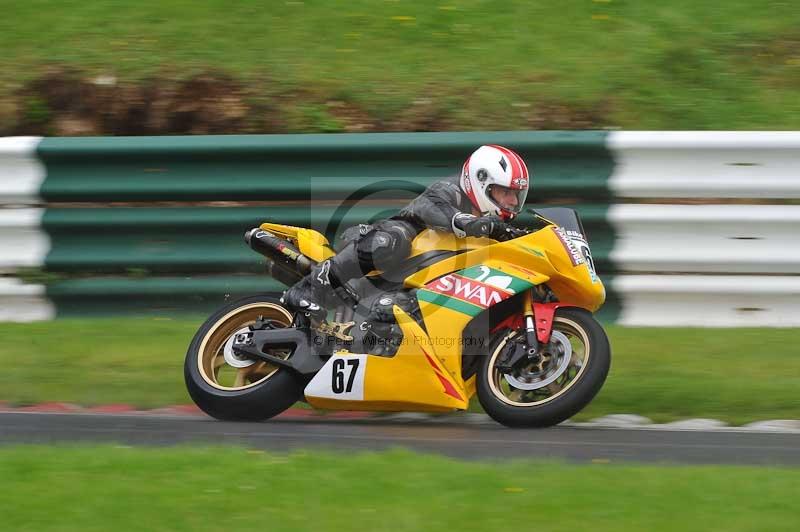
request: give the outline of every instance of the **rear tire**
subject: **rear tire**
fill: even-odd
[[[237,358],[230,349],[231,338],[238,332],[253,324],[260,315],[269,320],[277,327],[285,327],[291,324],[293,315],[275,298],[263,294],[240,299],[222,308],[208,318],[195,335],[187,351],[184,367],[185,382],[190,395],[197,406],[209,415],[219,420],[258,421],[270,418],[284,411],[302,398],[304,385],[299,376],[286,369],[260,361],[251,361]],[[289,355],[284,351],[272,353],[284,357]]]
[[[602,387],[609,371],[611,355],[609,343],[604,330],[589,312],[576,308],[563,308],[558,310],[553,323],[553,334],[548,349],[552,354],[548,355],[541,364],[507,376],[495,369],[495,362],[506,343],[517,338],[523,331],[504,330],[491,342],[490,355],[484,358],[477,375],[477,395],[482,407],[494,420],[509,427],[548,427],[567,420],[589,404]],[[567,347],[564,338],[570,343]]]

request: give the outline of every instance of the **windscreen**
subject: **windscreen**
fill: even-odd
[[[551,221],[569,231],[578,231],[588,242],[588,235],[584,229],[578,213],[574,209],[562,207],[554,207],[552,208],[540,208],[533,210],[533,212]]]

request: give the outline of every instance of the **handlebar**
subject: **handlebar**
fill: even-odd
[[[506,225],[506,231],[508,234],[508,240],[516,238],[529,234],[531,231],[525,228],[515,227],[516,226]]]

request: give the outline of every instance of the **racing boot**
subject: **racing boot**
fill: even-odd
[[[323,321],[327,315],[327,308],[335,296],[334,289],[343,285],[346,281],[363,275],[354,244],[346,247],[337,255],[314,266],[309,273],[294,285],[284,292],[281,302],[291,309],[297,311],[307,313],[319,321]]]
[[[308,274],[295,284],[285,291],[280,301],[292,310],[307,313],[320,322],[327,316],[326,302],[330,297],[332,289],[330,281],[330,259],[314,266]]]

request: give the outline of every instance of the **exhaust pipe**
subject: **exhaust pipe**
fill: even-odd
[[[254,228],[244,233],[244,241],[254,250],[264,256],[267,260],[267,273],[277,280],[289,286],[294,284],[307,274],[316,263],[311,259],[302,254],[294,245],[287,241],[259,228]]]

